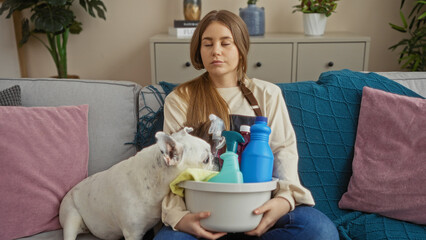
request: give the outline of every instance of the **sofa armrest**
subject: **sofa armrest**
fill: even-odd
[[[393,80],[410,89],[422,96],[426,98],[426,72],[377,72],[378,74]]]

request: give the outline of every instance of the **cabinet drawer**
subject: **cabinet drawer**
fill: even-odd
[[[251,43],[248,58],[247,73],[248,77],[253,78],[257,78],[268,81],[277,83],[280,82],[291,82],[292,70],[292,51],[293,43]]]
[[[190,43],[154,43],[155,67],[155,82],[157,83],[161,81],[164,81],[172,83],[182,83],[190,80],[202,74],[205,70],[197,70],[192,66],[189,54],[190,50],[189,49]]]
[[[321,73],[327,71],[345,69],[345,68],[357,71],[363,71],[366,43],[364,42],[349,42],[347,43],[299,43],[298,45],[296,81],[307,81],[311,80],[316,81]]]

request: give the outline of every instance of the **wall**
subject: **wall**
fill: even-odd
[[[174,19],[183,19],[182,8],[182,0],[129,0],[123,1],[103,0],[108,9],[106,21],[98,18],[92,18],[75,2],[76,17],[83,23],[83,31],[78,35],[70,35],[68,50],[69,62],[69,74],[76,74],[85,79],[131,80],[144,85],[150,84],[150,71],[149,40],[150,36],[163,32],[167,32],[168,27],[172,25]],[[369,65],[369,71],[395,71],[400,69],[397,62],[398,53],[389,51],[388,47],[398,42],[404,35],[390,28],[389,23],[400,23],[399,12],[400,0],[341,0],[337,8],[337,13],[333,14],[328,20],[326,32],[337,31],[350,31],[371,37],[371,43]],[[259,0],[257,6],[265,6],[266,16],[266,32],[303,32],[302,13],[292,13],[292,6],[298,4],[298,0]],[[33,39],[23,47],[21,54],[25,63],[28,77],[47,77],[56,75],[54,64],[46,50],[37,40]],[[238,8],[246,6],[246,0],[202,0],[203,15],[214,9],[226,9],[238,14]]]
[[[0,20],[0,77],[21,77],[18,55],[17,46],[15,39],[15,35],[13,21],[12,19],[4,19],[4,18]],[[0,7],[2,4],[0,2]]]

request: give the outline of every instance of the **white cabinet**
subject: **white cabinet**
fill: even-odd
[[[309,37],[302,34],[281,33],[271,34],[260,37],[250,37],[251,43],[248,58],[248,63],[247,76],[253,77],[273,82],[288,82],[316,80],[322,72],[333,70],[338,70],[346,68],[357,71],[367,71],[370,40],[371,38],[349,33],[327,33],[323,36],[317,37]],[[151,69],[152,83],[157,83],[161,81],[176,83],[181,83],[192,79],[204,72],[204,70],[197,71],[192,67],[189,55],[190,38],[178,38],[165,34],[161,34],[152,37],[150,40],[151,60]]]
[[[202,71],[197,71],[191,64],[189,53],[190,52],[189,43],[157,43],[155,47],[155,54],[154,67],[155,78],[157,83],[161,81],[174,82],[180,83],[191,79],[201,74]]]
[[[298,43],[297,48],[298,55],[297,56],[297,68],[296,81],[316,80],[321,72],[347,68],[356,71],[360,71],[364,70],[365,52],[366,43],[349,43]]]
[[[292,55],[293,43],[257,43],[253,42],[250,46],[248,58],[247,75],[252,78],[257,78],[268,81],[273,82],[291,82],[292,76]]]

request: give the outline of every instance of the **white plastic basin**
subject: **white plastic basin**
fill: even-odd
[[[257,183],[245,183],[241,184],[187,181],[180,183],[179,186],[185,188],[185,200],[188,210],[193,213],[204,211],[211,211],[211,216],[200,221],[201,226],[207,230],[218,232],[244,232],[249,231],[257,227],[263,215],[257,215],[253,214],[254,210],[259,207],[271,198],[271,192],[277,188],[277,180],[272,181]]]

